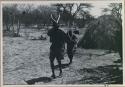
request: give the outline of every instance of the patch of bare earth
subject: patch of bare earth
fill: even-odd
[[[78,48],[75,55],[74,56],[73,63],[69,66],[64,67],[63,70],[63,74],[61,78],[51,79],[49,79],[51,75],[51,72],[49,58],[49,47],[50,45],[48,37],[47,40],[26,40],[25,38],[21,37],[14,37],[16,38],[8,37],[4,37],[3,46],[3,55],[4,53],[3,60],[3,70],[4,80],[4,84],[14,84],[18,85],[27,84],[26,81],[28,81],[32,80],[32,81],[36,80],[37,81],[32,83],[35,84],[81,84],[98,84],[109,83],[113,83],[113,79],[112,81],[111,77],[115,77],[116,76],[112,76],[113,70],[114,61],[115,61],[121,58],[120,57],[118,53],[111,53],[105,54],[106,52],[106,50],[97,50],[87,49],[89,50]],[[69,62],[67,55],[66,53],[65,55],[65,59],[61,61],[64,65],[65,64]],[[59,71],[57,68],[55,71],[58,77]],[[55,60],[55,64],[57,65],[57,63]],[[121,74],[121,73],[122,72],[118,73]],[[41,80],[38,79],[42,78],[41,79]]]

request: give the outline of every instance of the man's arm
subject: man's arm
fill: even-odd
[[[50,29],[47,33],[48,36],[50,36]]]
[[[53,35],[52,34],[53,29],[52,29],[48,30],[47,36],[48,35],[49,36]]]
[[[66,33],[64,33],[64,38],[66,43],[70,43],[70,39]]]
[[[50,29],[47,34],[49,37],[50,35],[50,42],[52,42],[52,36],[51,38],[52,32]]]

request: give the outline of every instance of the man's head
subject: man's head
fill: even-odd
[[[60,13],[57,20],[54,19],[52,13],[51,15],[51,19],[53,24],[53,28],[58,29],[59,27],[59,22],[58,24],[60,17]]]
[[[59,24],[54,22],[53,21],[53,26],[52,24],[53,28],[58,29],[59,28]]]

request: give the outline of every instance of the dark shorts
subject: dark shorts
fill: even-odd
[[[50,58],[49,56],[50,60],[54,60],[56,57],[57,60],[61,60],[64,59],[64,49],[62,49],[54,50],[50,49]]]

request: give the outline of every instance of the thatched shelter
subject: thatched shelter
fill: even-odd
[[[102,16],[101,16],[95,20],[89,23],[88,25],[85,33],[81,39],[78,43],[78,47],[87,48],[87,49],[90,48],[103,49],[114,50],[116,45],[116,32],[119,31],[119,27],[117,23],[116,24],[116,20],[113,16],[109,15],[104,15]]]

